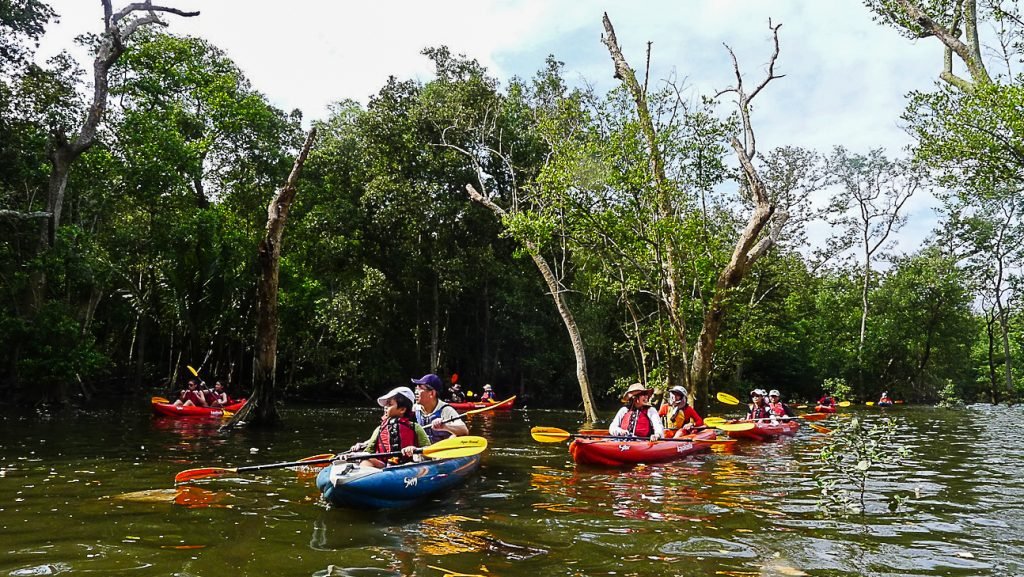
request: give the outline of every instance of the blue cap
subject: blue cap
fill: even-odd
[[[430,387],[439,393],[442,389],[442,383],[439,377],[434,374],[428,374],[419,379],[412,379],[411,382],[417,385]]]

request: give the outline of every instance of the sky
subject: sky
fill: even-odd
[[[827,152],[839,144],[856,153],[884,147],[891,157],[902,156],[911,140],[899,123],[908,91],[932,89],[942,66],[942,48],[935,39],[912,41],[877,23],[859,0],[458,0],[353,2],[349,0],[159,0],[155,3],[200,12],[198,17],[165,16],[168,32],[201,36],[225,51],[272,104],[286,111],[299,108],[307,121],[326,118],[329,104],[347,98],[365,103],[392,76],[430,81],[432,65],[420,50],[441,45],[482,62],[496,78],[532,77],[550,54],[564,63],[566,79],[603,90],[615,86],[611,61],[601,40],[603,12],[609,15],[626,58],[635,69],[643,68],[648,41],[652,43],[650,83],[673,78],[689,87],[692,95],[709,94],[734,84],[735,78],[726,44],[735,51],[747,86],[761,81],[772,49],[769,21],[782,24],[776,73],[786,77],[772,82],[754,101],[753,120],[761,152],[787,144]],[[102,8],[99,0],[47,0],[61,17],[59,24],[51,25],[39,49],[43,57],[67,48],[90,71],[85,53],[72,47],[75,35],[102,30]],[[908,205],[910,222],[898,237],[901,250],[913,251],[936,223],[934,196],[919,193]],[[114,0],[115,11],[126,2]]]

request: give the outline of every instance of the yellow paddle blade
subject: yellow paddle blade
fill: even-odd
[[[847,407],[851,406],[851,402],[849,401],[842,401],[836,404],[840,407]]]
[[[725,444],[734,443],[738,441],[736,439],[726,438],[719,438],[707,439],[695,438],[691,441],[695,443],[720,444]]]
[[[755,428],[755,424],[751,422],[746,422],[744,423],[724,423],[715,427],[716,428],[727,432],[732,431],[747,431],[751,430]]]
[[[479,454],[487,448],[488,444],[487,439],[477,436],[458,436],[446,439],[432,445],[423,448],[423,455],[439,459],[444,458],[452,458],[469,456]]]
[[[531,429],[531,436],[535,441],[543,443],[551,443],[564,441],[570,438],[571,434],[567,431],[558,428],[537,426]]]
[[[187,365],[187,369],[192,373],[194,377],[198,377],[199,375],[197,370],[191,366],[189,365]]]
[[[229,418],[233,416],[234,414],[233,412],[224,410],[226,411],[222,411],[221,417],[224,418]]]
[[[832,432],[831,430],[826,427],[814,423],[810,423],[807,425],[814,430],[820,433],[828,434]]]
[[[171,402],[170,401],[163,397],[155,396],[151,398],[151,403],[167,404]]]
[[[726,423],[726,419],[719,417],[708,417],[704,419],[704,423],[706,426],[713,427]]]
[[[736,405],[740,404],[740,400],[733,396],[723,392],[716,393],[717,400],[725,404],[732,405]]]
[[[874,406],[875,404],[875,402],[871,401],[869,401],[864,404],[867,406]]]

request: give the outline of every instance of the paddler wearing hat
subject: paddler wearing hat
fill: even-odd
[[[653,441],[663,438],[664,430],[657,409],[650,405],[650,401],[653,391],[639,383],[633,383],[627,390],[622,399],[626,405],[619,410],[609,426],[609,434],[615,436],[629,436],[643,438],[649,438]]]

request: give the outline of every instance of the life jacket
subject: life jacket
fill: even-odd
[[[191,400],[195,406],[204,406],[205,399],[201,392],[197,390],[185,390],[182,397],[182,401],[187,401]]]
[[[748,419],[766,419],[772,417],[772,412],[769,407],[763,406],[753,406],[750,410],[748,417]]]
[[[786,409],[784,404],[781,401],[776,403],[770,403],[769,406],[770,412],[778,416],[786,416]]]
[[[453,436],[451,433],[445,430],[439,431],[432,429],[430,425],[434,419],[441,418],[441,414],[444,407],[449,406],[445,402],[438,400],[433,412],[429,413],[424,413],[422,405],[417,404],[415,413],[416,421],[419,424],[425,429],[432,444]]]
[[[485,391],[481,396],[481,401],[492,401],[495,399],[495,395],[493,391]]]
[[[646,407],[630,409],[625,413],[619,423],[619,427],[628,431],[630,436],[642,437],[649,437],[653,432],[653,425],[648,414],[649,407]]]
[[[399,451],[408,446],[416,446],[416,439],[415,428],[409,419],[405,417],[385,417],[381,423],[377,441],[377,451],[384,453]],[[398,463],[410,462],[412,458],[403,456],[396,458]]]

